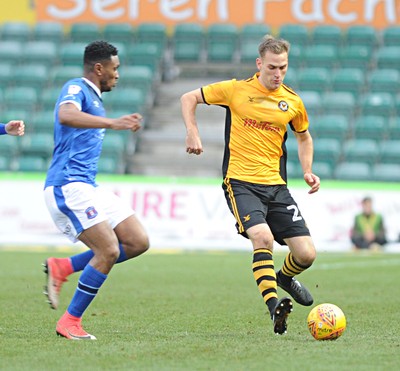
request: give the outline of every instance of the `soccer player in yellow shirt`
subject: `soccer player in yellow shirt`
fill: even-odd
[[[236,220],[236,227],[239,233],[251,241],[253,248],[253,257],[252,270],[260,292],[270,312],[276,334],[287,333],[287,318],[293,308],[291,299],[287,297],[278,300],[277,285],[288,292],[296,302],[309,307],[314,301],[307,288],[298,281],[294,277],[311,266],[316,257],[316,250],[308,228],[296,202],[292,197],[287,187],[286,161],[287,157],[285,145],[289,125],[298,142],[298,153],[305,181],[310,187],[309,194],[317,192],[320,186],[320,178],[312,173],[313,151],[313,140],[308,130],[309,124],[307,113],[301,98],[290,88],[283,83],[288,66],[289,42],[266,35],[259,46],[259,57],[255,60],[258,72],[246,80],[232,80],[217,82],[183,94],[181,98],[182,114],[186,129],[186,151],[190,154],[200,155],[203,150],[196,119],[196,108],[198,104],[218,105],[226,109],[225,130],[225,148],[222,168],[223,174],[223,188],[227,203]],[[273,256],[273,241],[289,246],[289,251],[280,270],[275,272]]]

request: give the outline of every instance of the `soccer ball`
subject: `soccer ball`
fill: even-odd
[[[342,310],[337,306],[333,304],[328,303],[324,303],[314,307],[310,312],[307,318],[308,329],[313,337],[317,340],[334,340],[341,336],[344,331],[346,327],[346,318]]]

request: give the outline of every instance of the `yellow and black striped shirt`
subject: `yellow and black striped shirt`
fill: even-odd
[[[246,80],[231,80],[219,82],[202,87],[202,93],[205,103],[213,105],[219,105],[227,109],[225,125],[225,149],[223,167],[223,176],[253,183],[272,185],[273,184],[285,184],[286,169],[281,173],[283,150],[283,144],[286,139],[287,125],[291,125],[292,131],[303,132],[307,130],[309,125],[307,113],[301,98],[292,90],[284,84],[275,91],[270,91],[261,85],[257,77],[260,73],[256,73],[253,77]]]

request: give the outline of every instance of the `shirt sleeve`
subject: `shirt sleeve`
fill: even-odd
[[[0,124],[0,135],[4,135],[7,134],[5,127],[5,124],[1,123]]]

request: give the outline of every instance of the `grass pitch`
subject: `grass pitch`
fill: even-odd
[[[318,342],[308,333],[306,318],[311,308],[294,304],[294,310],[288,321],[288,334],[281,336],[274,335],[272,324],[252,276],[250,252],[160,254],[150,253],[131,261],[116,266],[85,315],[83,321],[85,329],[97,337],[97,341],[71,341],[55,336],[55,324],[69,303],[75,289],[79,274],[73,275],[63,288],[59,311],[49,309],[42,292],[44,281],[41,264],[51,253],[0,251],[0,370],[260,370],[389,370],[398,369],[400,362],[399,312],[400,300],[398,284],[400,261],[400,254],[334,254],[320,253],[313,267],[299,277],[313,293],[316,304],[330,302],[339,306],[346,314],[347,328],[342,337],[335,341]],[[275,266],[280,268],[284,254],[275,254]],[[58,253],[54,256],[67,256]]]

